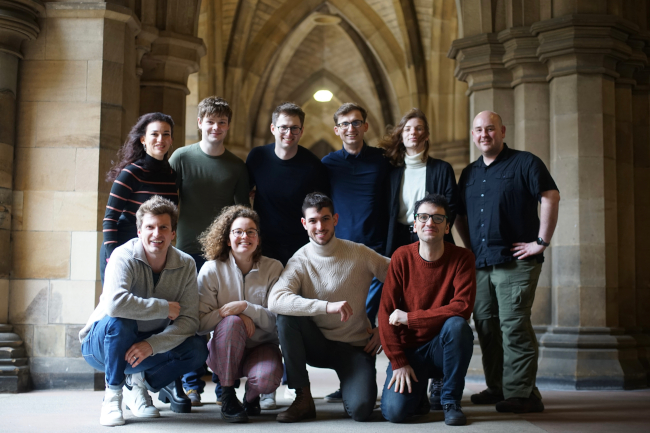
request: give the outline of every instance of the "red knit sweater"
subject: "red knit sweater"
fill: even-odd
[[[445,321],[450,317],[459,316],[468,320],[472,312],[476,295],[475,258],[470,250],[445,242],[443,256],[434,262],[425,261],[419,254],[419,241],[400,248],[393,254],[383,289],[378,317],[381,342],[394,370],[409,365],[404,350],[417,347],[430,341],[439,333]],[[396,308],[408,313],[408,326],[395,326],[388,324],[389,316]]]

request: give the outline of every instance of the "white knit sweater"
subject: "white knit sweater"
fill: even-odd
[[[413,156],[405,155],[404,160],[405,164],[405,168],[400,191],[400,208],[398,216],[398,222],[404,225],[411,225],[414,220],[413,214],[415,211],[415,203],[426,195],[426,162],[422,162],[422,154],[425,151]]]
[[[333,237],[329,243],[323,246],[319,245],[310,239],[310,243],[298,250],[289,261],[269,296],[269,309],[276,314],[296,316],[313,316],[314,321],[327,339],[349,343],[356,346],[364,346],[370,337],[366,330],[371,326],[366,314],[365,304],[371,282],[374,276],[381,281],[385,279],[390,261],[364,245]],[[339,314],[326,314],[327,302],[336,302],[346,300],[352,308],[353,314],[347,322],[341,322]]]

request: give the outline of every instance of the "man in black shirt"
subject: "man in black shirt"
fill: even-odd
[[[461,199],[456,226],[463,241],[475,253],[477,272],[477,294],[474,309],[474,320],[483,356],[483,365],[488,389],[470,397],[474,404],[496,404],[498,412],[542,412],[544,408],[539,391],[535,385],[537,369],[538,347],[530,319],[535,292],[543,261],[543,251],[548,246],[557,222],[560,195],[557,187],[543,162],[533,154],[509,148],[503,141],[505,129],[498,114],[484,110],[475,117],[472,130],[473,141],[483,155],[463,170],[459,183]],[[538,202],[542,203],[540,210],[541,222],[538,215]]]
[[[253,148],[249,154],[246,163],[249,171],[250,187],[256,187],[253,206],[259,215],[261,222],[261,241],[263,255],[276,259],[285,265],[297,250],[307,243],[309,239],[300,221],[302,217],[302,203],[307,194],[318,191],[328,195],[330,190],[327,170],[318,158],[308,150],[298,144],[303,132],[305,114],[300,107],[292,103],[283,103],[274,110],[272,117],[271,131],[275,137],[275,143]]]

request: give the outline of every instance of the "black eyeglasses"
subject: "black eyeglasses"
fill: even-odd
[[[446,215],[436,214],[430,215],[432,214],[420,213],[415,213],[413,217],[422,223],[426,223],[430,218],[432,219],[434,223],[439,224],[443,223],[448,218]]]
[[[338,127],[343,129],[347,129],[351,126],[355,128],[355,129],[358,128],[364,124],[365,123],[361,120],[356,120],[352,122],[343,122],[336,125]]]
[[[258,230],[256,229],[250,229],[246,230],[238,229],[233,229],[235,230],[231,230],[231,233],[237,237],[243,237],[244,233],[250,238],[256,238],[258,235]]]
[[[294,126],[288,127],[290,126],[277,126],[278,130],[283,134],[289,132],[293,135],[298,135],[302,129],[302,127]]]

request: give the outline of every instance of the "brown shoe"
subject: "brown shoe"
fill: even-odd
[[[310,390],[310,385],[296,390],[296,398],[287,410],[277,415],[277,421],[284,423],[291,423],[314,418],[316,417],[315,405]]]

